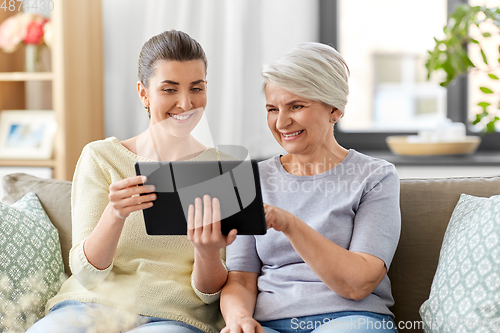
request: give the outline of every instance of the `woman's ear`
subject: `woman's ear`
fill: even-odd
[[[137,84],[137,90],[140,98],[142,102],[145,107],[149,106],[149,102],[148,100],[147,93],[146,89],[141,81],[138,81]]]
[[[341,111],[336,108],[332,108],[331,112],[330,113],[330,122],[335,124],[341,116]]]

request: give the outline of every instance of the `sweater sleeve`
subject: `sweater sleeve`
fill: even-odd
[[[191,277],[191,285],[196,295],[206,304],[210,304],[216,301],[220,298],[221,291],[222,289],[216,292],[217,293],[207,294],[202,292],[198,290],[194,283],[193,279]]]
[[[370,254],[383,260],[388,271],[397,247],[400,235],[401,225],[401,216],[399,202],[399,178],[396,170],[393,165],[388,165],[380,169],[379,181],[373,182],[374,186],[365,193],[362,198],[354,219],[354,225],[353,232],[349,249],[354,252],[361,252]]]
[[[113,267],[113,263],[107,268],[103,270],[99,270],[89,263],[83,250],[84,241],[91,233],[100,219],[109,201],[108,197],[109,193],[110,177],[103,166],[99,163],[91,147],[87,145],[83,150],[76,167],[73,180],[71,201],[72,209],[72,248],[70,251],[70,265],[72,273],[83,287],[87,289],[92,289],[105,279]]]
[[[222,288],[218,291],[215,293],[209,294],[201,292],[196,286],[193,279],[193,275],[191,273],[191,286],[196,295],[206,304],[210,304],[218,300],[219,300],[222,289]],[[221,261],[227,273],[228,269],[226,263],[226,251],[224,248],[221,252]]]

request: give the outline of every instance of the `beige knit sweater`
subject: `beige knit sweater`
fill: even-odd
[[[57,295],[47,303],[47,311],[58,302],[69,299],[84,302],[92,302],[123,309],[142,315],[182,321],[206,332],[218,332],[224,325],[219,308],[219,293],[210,295],[204,294],[195,289],[191,281],[194,258],[193,246],[185,236],[150,236],[146,234],[142,211],[136,211],[126,219],[113,262],[110,267],[104,270],[98,270],[88,262],[83,251],[83,242],[90,234],[98,222],[108,202],[109,185],[113,182],[129,177],[135,176],[134,163],[138,161],[150,161],[127,150],[116,138],[112,137],[107,139],[90,143],[84,148],[77,165],[73,182],[71,202],[72,206],[72,238],[73,246],[70,252],[70,264],[73,275],[65,282]],[[217,150],[208,149],[192,160],[217,160]],[[225,251],[221,251],[221,258],[225,260]]]

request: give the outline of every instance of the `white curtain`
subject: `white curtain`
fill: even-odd
[[[138,57],[143,43],[151,37],[166,30],[175,29],[187,32],[203,46],[208,58],[208,102],[205,115],[215,145],[230,144],[241,145],[249,149],[251,158],[265,158],[284,151],[275,141],[267,127],[265,104],[260,73],[262,64],[272,62],[298,43],[306,41],[318,41],[318,0],[106,0],[102,0],[104,40],[105,124],[106,136],[116,136],[120,141],[139,134],[147,128],[148,118],[141,104],[136,91]],[[199,135],[209,136],[205,127]]]

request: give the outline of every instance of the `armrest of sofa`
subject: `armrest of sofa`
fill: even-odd
[[[453,211],[462,193],[483,197],[500,194],[500,176],[486,177],[438,178],[418,179],[401,179],[400,204],[402,221],[400,241],[388,273],[392,287],[392,293],[396,304],[390,309],[396,315],[396,321],[411,322],[420,322],[419,307],[428,298],[432,282],[438,263],[442,241],[449,221]],[[413,332],[423,332],[423,330],[414,329]]]

